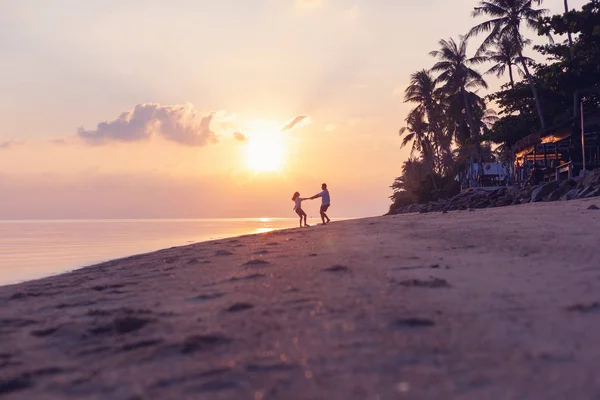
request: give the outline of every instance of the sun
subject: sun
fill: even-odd
[[[271,132],[265,131],[254,134],[249,137],[246,149],[247,164],[250,169],[256,172],[273,172],[280,171],[283,167],[285,155],[285,147],[281,132]]]

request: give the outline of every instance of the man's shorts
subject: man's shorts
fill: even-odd
[[[330,204],[326,204],[328,205],[321,205],[320,210],[321,213],[325,213],[328,209],[330,206]]]

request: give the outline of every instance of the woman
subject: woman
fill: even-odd
[[[295,202],[294,209],[294,211],[298,214],[300,218],[299,223],[300,223],[300,227],[308,227],[307,222],[307,214],[302,210],[301,206],[301,202],[305,200],[307,200],[307,198],[301,198],[299,192],[295,192],[291,200]],[[304,226],[303,223],[303,219],[304,221]]]

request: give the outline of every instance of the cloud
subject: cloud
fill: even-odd
[[[235,140],[243,142],[247,141],[247,138],[244,134],[240,132],[234,132],[233,135],[235,139]]]
[[[101,145],[113,142],[134,142],[148,140],[155,136],[160,136],[167,140],[186,146],[201,146],[217,142],[217,136],[210,127],[216,114],[200,115],[192,104],[174,105],[150,104],[137,104],[133,110],[124,112],[115,120],[99,123],[95,130],[86,130],[80,127],[77,135],[90,145]]]
[[[69,144],[67,140],[65,139],[60,138],[58,139],[52,139],[48,140],[48,143],[58,146],[65,146]]]
[[[300,127],[305,125],[310,120],[308,115],[298,115],[287,122],[285,126],[283,127],[282,131],[288,131],[300,126]]]
[[[355,21],[356,20],[360,17],[361,13],[361,11],[358,5],[355,5],[348,9],[344,12],[344,16],[347,20],[351,21]]]
[[[0,142],[0,150],[7,150],[13,148],[17,146],[21,146],[25,144],[25,142],[23,141],[7,140],[9,141]]]
[[[295,2],[296,6],[301,7],[318,7],[322,5],[323,5],[323,0],[295,0]]]

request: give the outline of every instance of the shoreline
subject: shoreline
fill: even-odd
[[[293,218],[232,218],[228,219],[193,219],[171,220],[164,219],[96,220],[0,221],[0,282],[0,286],[22,283],[95,265],[104,262],[157,251],[167,248],[273,230],[286,229],[294,226],[298,221]],[[36,237],[35,242],[31,238]]]
[[[600,392],[600,384],[594,371],[600,352],[595,333],[600,329],[600,255],[594,230],[600,225],[600,211],[586,210],[598,198],[468,211],[375,217],[343,221],[307,229],[294,228],[187,245],[110,261],[59,275],[0,288],[0,395],[8,399],[35,398],[212,398],[372,399],[397,398],[524,398],[534,393],[541,398],[588,399]]]
[[[239,235],[227,236],[205,240],[167,247],[157,249],[139,253],[134,253],[114,258],[109,258],[97,261],[93,261],[89,263],[85,262],[85,265],[75,267],[71,269],[44,276],[25,280],[14,283],[0,284],[0,289],[8,286],[12,286],[35,282],[68,274],[80,271],[85,269],[99,267],[105,264],[110,263],[123,262],[129,259],[153,255],[153,254],[169,250],[179,249],[194,245],[208,244],[214,242],[225,240],[235,239],[264,234],[265,233],[248,233]],[[268,232],[275,232],[293,229],[298,229],[297,227],[295,228],[276,228]]]

